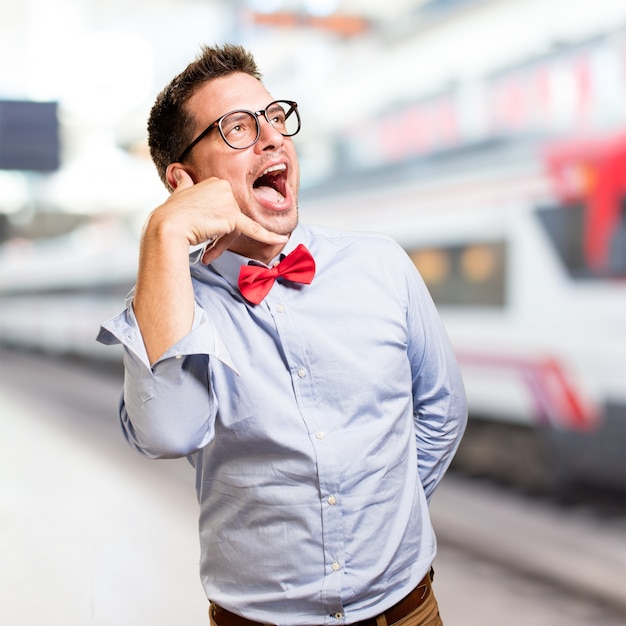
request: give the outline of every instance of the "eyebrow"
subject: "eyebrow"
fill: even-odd
[[[232,117],[234,121],[236,121],[244,118],[248,116],[251,111],[249,112],[247,111],[242,110],[238,110],[224,114],[220,119],[227,117],[230,119]]]

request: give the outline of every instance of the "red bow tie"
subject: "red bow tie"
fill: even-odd
[[[308,284],[312,282],[315,272],[315,263],[313,257],[305,246],[300,244],[278,264],[271,268],[255,265],[247,265],[241,266],[238,284],[242,295],[250,302],[256,304],[260,303],[270,290],[277,278],[281,277],[293,282]]]

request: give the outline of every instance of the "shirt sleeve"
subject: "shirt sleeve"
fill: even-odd
[[[450,464],[459,445],[467,423],[467,406],[464,386],[456,357],[443,324],[430,295],[421,277],[408,258],[410,264],[408,277],[409,297],[408,319],[409,331],[409,355],[412,373],[414,418],[418,460],[418,472],[428,500],[429,500]]]
[[[124,434],[131,447],[151,458],[173,458],[189,455],[206,445],[213,437],[217,402],[210,385],[210,359],[215,358],[237,372],[215,329],[203,310],[196,304],[193,326],[189,333],[167,351],[157,362],[151,366],[131,304],[125,311],[102,324],[97,340],[106,345],[122,344],[124,349],[124,386],[119,409],[119,414]]]

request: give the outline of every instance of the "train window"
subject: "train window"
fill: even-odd
[[[502,307],[505,303],[506,251],[505,242],[483,242],[485,243],[408,250],[409,254],[422,276],[436,304],[445,306]]]
[[[622,198],[621,203],[610,213],[594,210],[585,203],[541,207],[537,211],[539,220],[562,263],[572,278],[581,279],[626,278],[626,198]]]
[[[450,257],[444,250],[432,249],[414,251],[411,254],[412,260],[419,269],[424,281],[429,285],[439,285],[448,280],[450,273]]]
[[[496,270],[495,266],[496,260],[494,253],[490,246],[484,245],[477,245],[466,248],[462,253],[460,257],[461,270],[468,280],[474,283],[484,283],[494,276]]]

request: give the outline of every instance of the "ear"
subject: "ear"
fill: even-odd
[[[186,187],[191,186],[195,183],[192,178],[185,168],[185,166],[178,162],[168,164],[166,171],[166,179],[168,184],[172,191],[176,190],[179,186]]]

